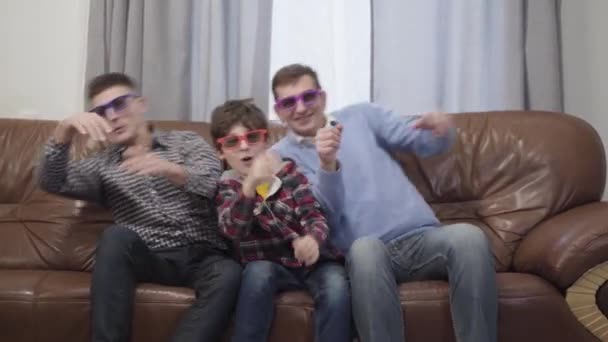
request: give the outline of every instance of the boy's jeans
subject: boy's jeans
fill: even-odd
[[[277,292],[299,289],[307,289],[315,301],[314,321],[316,342],[351,342],[351,303],[349,287],[344,267],[336,262],[320,262],[310,271],[288,269],[280,264],[268,261],[255,261],[247,264],[243,272],[239,297],[236,310],[234,342],[245,342],[267,341],[274,314],[274,299]]]
[[[448,279],[451,310],[457,342],[495,342],[497,338],[497,296],[494,260],[485,236],[479,228],[469,224],[455,224],[439,228],[431,228],[400,239],[396,239],[386,244],[376,238],[360,238],[353,243],[347,257],[347,267],[350,279],[354,320],[361,342],[379,341],[388,342],[404,342],[404,327],[401,307],[396,284],[409,281],[439,279]]]

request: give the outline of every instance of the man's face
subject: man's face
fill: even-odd
[[[298,79],[295,83],[282,85],[275,88],[275,92],[277,97],[274,108],[281,120],[292,130],[299,135],[304,136],[314,136],[319,128],[323,126],[325,122],[324,114],[326,101],[326,96],[325,92],[317,88],[313,78],[307,74]]]
[[[126,86],[114,86],[103,91],[92,98],[93,111],[106,119],[112,130],[108,137],[109,143],[122,144],[133,144],[141,127],[145,126],[144,115],[146,108],[145,99],[134,93],[133,89]]]
[[[262,153],[267,149],[266,138],[266,130],[251,130],[240,124],[235,124],[230,130],[226,136],[218,139],[220,144],[220,157],[227,162],[229,166],[243,176],[247,175],[252,165],[254,158]]]

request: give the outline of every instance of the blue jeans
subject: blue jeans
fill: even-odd
[[[351,303],[349,287],[346,272],[343,266],[335,262],[319,262],[310,272],[303,269],[289,269],[279,264],[268,261],[255,261],[246,265],[242,276],[240,292],[236,310],[235,327],[233,342],[245,342],[267,341],[274,314],[274,297],[278,292],[287,290],[306,289],[311,293],[315,304],[314,318],[315,328],[315,342],[351,342]]]
[[[481,229],[469,224],[455,224],[439,228],[431,228],[400,239],[396,239],[386,244],[375,238],[360,238],[354,242],[347,256],[347,268],[350,279],[354,320],[361,342],[377,341],[390,342],[401,342],[405,340],[402,312],[397,287],[399,283],[424,280],[448,280],[451,311],[457,342],[495,342],[497,338],[497,296],[494,260],[487,240]]]

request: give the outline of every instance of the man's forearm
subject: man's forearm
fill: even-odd
[[[90,158],[78,161],[70,161],[69,144],[63,144],[51,141],[45,145],[45,150],[43,159],[41,163],[40,178],[40,185],[42,189],[48,192],[61,195],[84,200],[97,202],[101,202],[100,193],[101,184],[99,176],[100,166],[95,159]]]
[[[313,186],[313,193],[325,209],[337,217],[342,214],[344,198],[344,188],[342,176],[339,165],[337,171],[332,172],[320,169],[317,175],[317,181]]]
[[[53,140],[58,144],[67,144],[71,143],[72,137],[70,134],[70,129],[64,122],[60,122],[55,129],[53,135]]]
[[[418,156],[423,157],[428,157],[440,154],[445,152],[450,149],[454,142],[456,138],[456,129],[451,126],[445,134],[441,136],[437,136],[433,134],[433,132],[429,130],[423,131],[420,134],[414,145],[414,151]]]
[[[41,162],[39,176],[39,183],[42,189],[50,193],[59,194],[61,193],[65,185],[68,171],[67,170],[69,158],[69,146],[63,143],[59,143],[55,142],[55,136],[53,140],[47,143],[44,148],[44,155]]]

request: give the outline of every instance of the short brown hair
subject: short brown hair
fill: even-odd
[[[233,126],[240,124],[251,130],[264,129],[268,129],[268,122],[266,116],[260,108],[256,106],[252,98],[247,99],[229,100],[214,109],[212,113],[211,122],[211,133],[213,141],[217,148],[220,148],[217,143],[217,139],[221,138],[227,135]]]
[[[104,91],[112,87],[117,86],[125,86],[131,88],[135,90],[138,87],[135,81],[127,75],[123,73],[112,72],[100,75],[91,80],[88,85],[87,90],[87,96],[89,100]]]
[[[277,87],[288,84],[292,84],[296,82],[303,76],[307,75],[311,77],[315,83],[316,87],[321,90],[321,86],[316,73],[312,68],[306,65],[300,64],[292,64],[283,67],[276,72],[272,79],[272,89],[273,95],[275,99],[277,98],[276,89]]]

